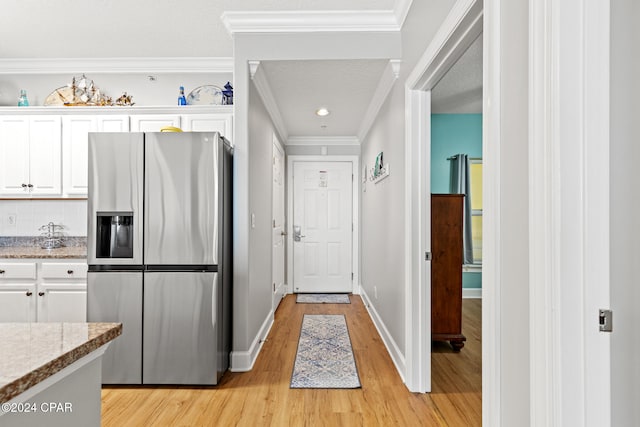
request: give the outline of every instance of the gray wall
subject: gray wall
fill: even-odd
[[[638,306],[640,299],[640,291],[637,285],[637,261],[640,256],[637,241],[638,231],[640,227],[640,198],[638,194],[640,149],[637,134],[637,120],[640,115],[640,108],[637,101],[640,97],[638,78],[640,71],[640,59],[636,53],[640,37],[640,31],[637,24],[640,19],[640,6],[636,0],[615,0],[610,3],[612,7],[611,24],[611,150],[610,154],[611,188],[610,236],[611,240],[610,266],[611,270],[611,307],[614,311],[613,330],[611,337],[611,363],[612,391],[611,400],[612,426],[627,426],[636,425],[640,416],[640,345],[640,336]]]
[[[406,356],[406,324],[404,257],[404,210],[405,185],[404,176],[405,150],[405,101],[404,82],[425,50],[453,4],[452,0],[435,2],[414,1],[402,30],[402,62],[400,75],[379,113],[369,134],[362,146],[361,165],[369,169],[374,166],[375,157],[381,150],[384,154],[384,162],[390,164],[390,176],[377,184],[366,183],[366,192],[361,192],[362,208],[361,232],[362,246],[361,284],[402,354]],[[374,286],[377,291],[377,300],[374,296]]]
[[[528,8],[528,0],[501,1],[500,41],[501,45],[500,81],[501,93],[500,130],[501,134],[500,175],[501,205],[498,212],[500,223],[498,274],[501,284],[499,326],[500,330],[501,350],[499,357],[501,372],[501,420],[503,426],[518,426],[529,425],[530,406],[529,401],[529,276],[528,165]],[[485,147],[491,144],[490,140],[483,143]]]
[[[259,329],[271,307],[271,298],[263,298],[271,288],[270,276],[264,281],[262,267],[264,260],[271,260],[271,248],[265,246],[252,247],[255,232],[250,228],[250,211],[264,206],[262,199],[264,195],[259,192],[262,186],[253,189],[254,183],[264,179],[263,171],[252,168],[261,152],[253,152],[262,149],[252,142],[254,106],[250,99],[250,81],[248,60],[338,59],[347,59],[351,58],[370,59],[395,58],[401,50],[400,34],[386,33],[372,33],[368,34],[354,33],[333,34],[323,33],[305,33],[292,35],[266,34],[239,34],[234,37],[234,147],[234,187],[235,191],[234,210],[234,308],[233,352],[239,355],[252,350],[251,345],[259,336]],[[272,194],[269,180],[268,194]],[[265,240],[271,241],[270,234]],[[236,369],[248,368],[232,366]]]
[[[255,228],[249,228],[249,259],[251,260],[249,274],[249,285],[248,294],[250,299],[264,302],[247,313],[249,330],[254,331],[258,330],[270,314],[272,294],[271,290],[272,276],[271,248],[272,232],[272,146],[275,129],[255,86],[251,84],[249,92],[249,145],[250,149],[249,166],[251,171],[249,185],[249,210],[255,217]]]

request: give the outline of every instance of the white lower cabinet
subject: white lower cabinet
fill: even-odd
[[[87,265],[84,260],[47,260],[14,261],[5,259],[0,265],[0,291],[0,322],[86,322],[86,277]],[[32,274],[27,273],[32,270]]]
[[[36,284],[23,283],[4,283],[4,280],[0,285],[0,322],[32,322],[36,321]]]

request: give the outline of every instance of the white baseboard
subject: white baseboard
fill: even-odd
[[[480,288],[463,288],[462,291],[462,295],[463,299],[482,299],[482,289]]]
[[[405,372],[406,368],[405,363],[405,357],[391,336],[384,323],[375,309],[375,308],[362,286],[360,289],[360,294],[367,310],[384,344],[387,349],[398,372],[404,383],[405,379]]]
[[[274,312],[271,310],[262,325],[258,333],[255,337],[248,351],[232,351],[230,358],[230,366],[229,370],[232,372],[246,372],[251,370],[266,339],[274,322]]]

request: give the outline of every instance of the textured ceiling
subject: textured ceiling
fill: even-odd
[[[384,60],[325,60],[321,61],[262,61],[261,66],[265,73],[290,137],[311,136],[353,136],[357,134],[364,115],[379,82],[388,61]],[[332,114],[322,118],[315,115],[315,111],[320,107],[327,107]]]
[[[220,17],[224,11],[305,10],[393,10],[394,0],[147,0],[95,0],[88,2],[84,0],[11,0],[2,2],[0,17],[0,58],[16,58],[149,57],[229,57],[233,55],[231,38],[222,24]]]
[[[432,113],[482,113],[482,36],[481,34],[440,81],[432,91]]]

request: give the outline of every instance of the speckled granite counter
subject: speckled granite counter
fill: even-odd
[[[0,323],[0,403],[7,402],[17,396],[119,336],[122,331],[122,323]]]
[[[87,250],[86,246],[68,247],[62,247],[54,249],[41,249],[40,247],[32,246],[8,246],[4,247],[0,247],[0,259],[32,259],[36,258],[53,259],[79,259],[87,257]]]
[[[64,246],[53,249],[43,249],[40,247],[41,237],[27,236],[0,236],[0,259],[34,259],[38,258],[49,259],[79,259],[87,257],[87,246],[86,237],[66,237],[64,240]]]

